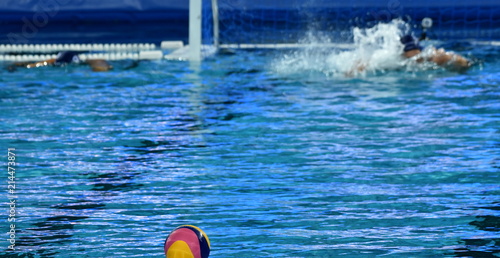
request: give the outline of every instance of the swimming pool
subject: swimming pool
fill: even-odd
[[[499,252],[499,177],[500,47],[463,42],[444,42],[446,47],[478,59],[476,65],[464,75],[439,69],[412,72],[386,71],[348,78],[325,73],[321,64],[308,63],[309,69],[286,71],[277,65],[284,57],[297,56],[297,50],[263,51],[240,51],[207,59],[200,65],[172,61],[142,62],[134,69],[127,69],[127,61],[114,63],[116,70],[106,73],[93,73],[86,67],[45,68],[32,70],[2,71],[1,86],[2,133],[0,140],[4,149],[15,147],[17,207],[16,253],[23,257],[164,257],[162,248],[165,238],[172,229],[181,224],[195,224],[210,236],[213,257],[369,257],[377,255],[391,257],[490,257]],[[1,230],[8,233],[10,222],[1,222]],[[3,241],[2,255],[7,254],[8,241]],[[8,204],[8,195],[4,193],[1,199]]]

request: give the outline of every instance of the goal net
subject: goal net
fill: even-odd
[[[431,38],[440,40],[459,39],[496,40],[500,39],[500,3],[495,0],[479,0],[475,1],[461,0],[445,0],[441,1],[425,0],[416,1],[408,0],[387,0],[381,1],[367,0],[334,1],[327,0],[203,0],[203,44],[215,44],[221,47],[233,47],[270,46],[284,44],[298,44],[308,35],[327,37],[335,42],[349,42],[352,38],[351,32],[354,27],[364,28],[373,26],[382,22],[388,22],[397,18],[402,19],[412,27],[415,34],[421,33],[422,29],[420,24],[423,18],[428,17],[433,20],[433,26],[429,29],[428,33]]]

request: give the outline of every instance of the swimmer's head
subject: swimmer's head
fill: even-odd
[[[406,35],[400,38],[400,42],[404,45],[404,52],[408,52],[409,51],[419,49],[417,50],[422,50],[422,47],[419,45],[417,40],[411,35]]]
[[[404,46],[403,52],[404,51],[403,55],[408,58],[410,58],[420,53],[423,48],[419,45],[417,40],[411,35],[406,35],[400,38],[400,41]]]
[[[58,54],[55,61],[55,65],[60,65],[72,63],[76,63],[80,62],[80,59],[78,57],[78,52],[72,51],[63,51]]]
[[[174,229],[167,238],[165,242],[164,247],[165,254],[167,258],[208,258],[210,251],[210,242],[207,235],[199,228],[195,226],[189,225],[183,225]]]

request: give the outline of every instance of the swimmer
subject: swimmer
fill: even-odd
[[[409,35],[404,35],[400,40],[404,47],[403,52],[404,50],[403,56],[408,59],[413,59],[419,63],[426,61],[432,62],[438,65],[446,68],[453,71],[457,71],[462,72],[466,70],[471,66],[471,62],[470,62],[465,58],[460,55],[450,52],[446,52],[443,48],[437,49],[433,47],[429,48],[422,52],[423,48],[421,47],[413,36]]]
[[[199,228],[195,226],[189,225],[183,225],[174,229],[167,238],[164,244],[164,251],[167,258],[208,258],[210,251],[210,242],[208,236]]]
[[[403,52],[401,56],[405,59],[412,60],[416,61],[417,63],[430,62],[434,63],[437,65],[445,68],[452,71],[464,72],[471,66],[471,62],[465,58],[460,55],[450,52],[445,51],[443,48],[437,49],[433,47],[425,49],[419,45],[417,40],[413,36],[409,35],[406,35],[400,38],[400,42],[404,45]],[[346,73],[346,76],[353,76],[355,72],[362,72],[366,70],[368,64],[357,61],[353,66],[353,67],[350,71]]]
[[[78,64],[81,63],[85,63],[89,65],[93,71],[99,72],[112,70],[113,68],[106,60],[102,59],[90,59],[83,62],[78,58],[78,52],[72,51],[63,51],[58,54],[56,58],[37,62],[33,63],[25,63],[27,62],[20,63],[16,63],[13,65],[18,67],[22,66],[28,68],[33,68],[47,66],[60,66],[69,64],[74,63]]]

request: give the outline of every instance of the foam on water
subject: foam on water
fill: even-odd
[[[401,20],[394,20],[389,23],[380,23],[369,29],[353,28],[352,32],[353,36],[353,43],[351,49],[328,49],[322,48],[319,46],[332,42],[330,38],[313,36],[311,32],[303,41],[309,43],[307,47],[284,55],[276,59],[273,64],[273,68],[277,73],[286,74],[302,73],[306,71],[314,73],[319,72],[331,77],[344,77],[363,76],[382,71],[401,69],[414,71],[424,69],[435,68],[435,66],[428,64],[417,64],[412,60],[405,59],[401,56],[404,46],[400,42],[400,37],[410,32],[410,26]],[[364,69],[357,69],[360,67]]]

